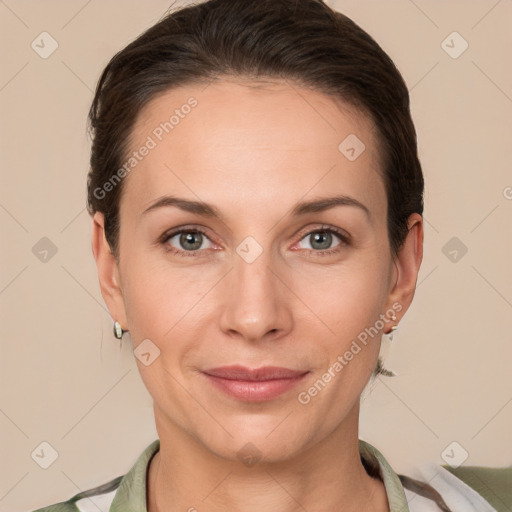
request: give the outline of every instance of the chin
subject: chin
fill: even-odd
[[[216,428],[215,433],[211,431],[202,433],[199,436],[204,446],[217,455],[227,460],[238,461],[250,467],[260,462],[271,463],[283,462],[296,456],[308,446],[312,441],[305,430],[300,430],[300,422],[288,421],[285,414],[271,415],[263,417],[247,416],[235,422],[223,421],[220,417],[216,418],[230,434],[220,427]]]

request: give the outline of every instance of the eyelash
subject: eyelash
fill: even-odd
[[[163,245],[166,252],[176,254],[180,256],[191,257],[197,257],[199,253],[205,251],[199,249],[192,251],[183,251],[169,245],[168,240],[179,234],[186,233],[200,233],[209,239],[207,233],[202,229],[198,227],[190,227],[186,226],[179,229],[165,233],[160,239],[160,243]],[[319,256],[328,256],[340,252],[345,246],[350,245],[350,237],[343,232],[331,226],[323,225],[304,234],[299,241],[301,241],[308,236],[318,232],[334,233],[342,241],[339,245],[331,249],[320,250],[306,249],[309,252]]]

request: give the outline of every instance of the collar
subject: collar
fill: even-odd
[[[147,472],[151,459],[158,451],[160,447],[160,440],[156,439],[145,449],[129,472],[123,477],[111,505],[109,512],[147,512],[146,503],[146,486]],[[359,439],[359,450],[361,459],[367,470],[373,475],[377,475],[384,483],[391,512],[409,512],[405,493],[399,478],[380,451],[367,442]]]
[[[402,484],[398,476],[389,464],[381,452],[369,443],[359,438],[359,450],[362,461],[370,475],[376,474],[383,481],[385,488],[389,505],[390,512],[409,512],[409,508]]]

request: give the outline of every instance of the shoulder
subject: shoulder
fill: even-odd
[[[124,476],[120,476],[110,481],[91,489],[79,493],[67,500],[43,507],[31,512],[95,512],[98,510],[109,510],[120,484]]]
[[[497,510],[503,510],[504,506],[512,509],[512,466],[506,467],[466,466],[460,466],[456,468],[446,465],[442,465],[442,467],[474,490],[480,495]]]
[[[432,500],[437,506],[436,510],[455,512],[498,512],[512,510],[512,467],[503,467],[468,466],[452,467],[431,462],[421,464],[418,468],[423,477],[421,481],[404,475],[398,475],[404,488],[411,512],[423,512],[432,510]],[[426,501],[430,499],[430,505]]]
[[[134,505],[133,510],[145,510],[146,496],[146,476],[149,462],[155,453],[159,450],[160,444],[159,439],[156,439],[140,454],[131,469],[124,475],[119,476],[106,483],[79,493],[65,501],[60,502],[37,509],[31,512],[93,512],[125,509],[128,502]]]
[[[64,501],[41,508],[33,511],[34,512],[79,512],[79,510],[73,501]]]

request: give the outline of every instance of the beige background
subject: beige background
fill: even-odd
[[[171,2],[161,0],[141,1],[40,1],[0,0],[0,35],[3,50],[0,75],[1,155],[0,223],[2,231],[0,279],[1,326],[0,389],[0,511],[26,511],[62,500],[127,472],[144,448],[156,437],[151,400],[142,383],[126,337],[121,351],[111,332],[112,322],[100,294],[90,242],[91,222],[85,207],[89,146],[85,123],[96,80],[111,56],[162,16]],[[511,344],[512,292],[512,175],[511,171],[512,79],[510,60],[512,45],[512,4],[511,0],[445,1],[424,0],[332,1],[327,3],[353,18],[379,42],[397,64],[409,86],[426,182],[426,227],[425,254],[415,299],[391,345],[382,345],[387,354],[385,365],[399,375],[393,378],[381,377],[363,398],[360,436],[381,450],[397,472],[417,476],[417,467],[426,460],[444,464],[441,454],[455,440],[455,456],[468,452],[467,465],[512,465],[510,438],[512,419]],[[51,56],[43,60],[30,46],[42,31],[48,31],[60,46]],[[467,50],[455,60],[444,51],[440,43],[455,30],[470,44]],[[40,467],[30,455],[46,440],[59,454],[48,470]],[[44,236],[56,246],[57,253],[43,263],[32,250]],[[454,236],[469,249],[454,263],[442,250]]]

